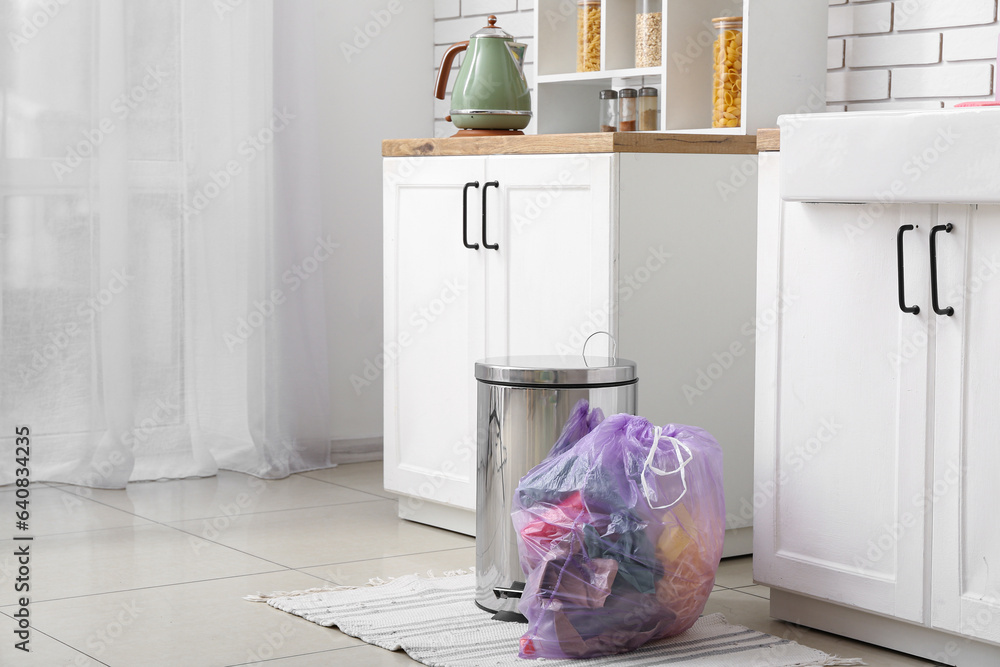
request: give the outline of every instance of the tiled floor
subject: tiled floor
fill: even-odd
[[[37,485],[32,488],[31,599],[31,655],[13,649],[16,566],[12,539],[0,541],[0,665],[52,667],[223,666],[261,662],[269,667],[303,667],[313,665],[375,666],[413,664],[404,654],[387,652],[340,633],[242,599],[248,593],[339,585],[363,585],[371,578],[473,567],[476,555],[472,538],[397,519],[394,496],[382,490],[380,463],[347,465],[270,482],[224,471],[214,478],[133,484],[125,491],[99,491],[59,485]],[[731,621],[843,656],[864,658],[871,666],[898,667],[933,664],[847,640],[768,619],[768,588],[752,585],[750,558],[724,560],[706,612],[721,612]],[[0,512],[14,511],[14,490],[0,486]]]

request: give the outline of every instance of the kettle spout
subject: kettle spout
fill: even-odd
[[[516,66],[519,73],[523,78],[524,75],[523,69],[525,50],[526,52],[527,45],[523,43],[511,42],[507,42],[506,46],[510,55]]]

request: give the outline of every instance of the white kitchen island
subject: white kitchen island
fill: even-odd
[[[385,398],[385,488],[400,494],[399,513],[404,518],[470,534],[475,532],[477,444],[475,362],[486,357],[545,354],[581,359],[585,340],[595,331],[607,331],[617,339],[617,354],[638,363],[638,413],[656,423],[688,423],[711,431],[723,448],[727,522],[725,555],[749,554],[752,544],[753,349],[757,146],[754,136],[651,133],[604,133],[471,138],[394,140],[384,142]],[[588,345],[588,354],[603,357],[614,352],[607,336],[597,336]]]
[[[1000,666],[1000,535],[996,513],[1000,503],[1000,203],[1000,111],[991,108],[932,112],[858,113],[782,117],[780,152],[760,154],[757,314],[773,310],[772,325],[759,331],[756,350],[754,579],[771,587],[771,616],[961,667]]]

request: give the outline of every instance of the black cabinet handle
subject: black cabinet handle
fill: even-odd
[[[479,243],[471,244],[469,243],[467,237],[468,216],[467,203],[467,193],[469,188],[472,187],[479,188],[479,181],[475,181],[466,183],[463,189],[463,245],[467,248],[477,250],[479,249]]]
[[[920,310],[918,305],[910,307],[905,306],[904,271],[904,263],[903,236],[905,232],[916,228],[914,225],[908,224],[900,227],[897,234],[897,257],[898,279],[898,289],[899,307],[905,313],[919,314]]]
[[[937,269],[936,246],[936,236],[938,232],[951,233],[954,227],[951,222],[944,225],[938,225],[932,228],[930,238],[930,261],[932,302],[933,310],[939,315],[953,316],[955,311],[953,307],[949,306],[943,309],[939,308]]]
[[[499,181],[493,181],[484,183],[483,191],[482,214],[482,238],[484,248],[499,250],[499,244],[489,244],[487,241],[487,212],[486,201],[488,188],[492,186],[493,187],[499,188]]]

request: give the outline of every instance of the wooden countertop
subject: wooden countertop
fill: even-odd
[[[776,128],[760,128],[757,134],[757,148],[758,152],[776,151],[780,151],[780,129]]]
[[[530,135],[507,137],[483,137],[400,139],[383,140],[381,154],[385,157],[523,154],[614,153],[684,153],[707,154],[754,154],[758,152],[758,138],[754,135],[712,135],[708,134],[607,132],[597,133]]]

